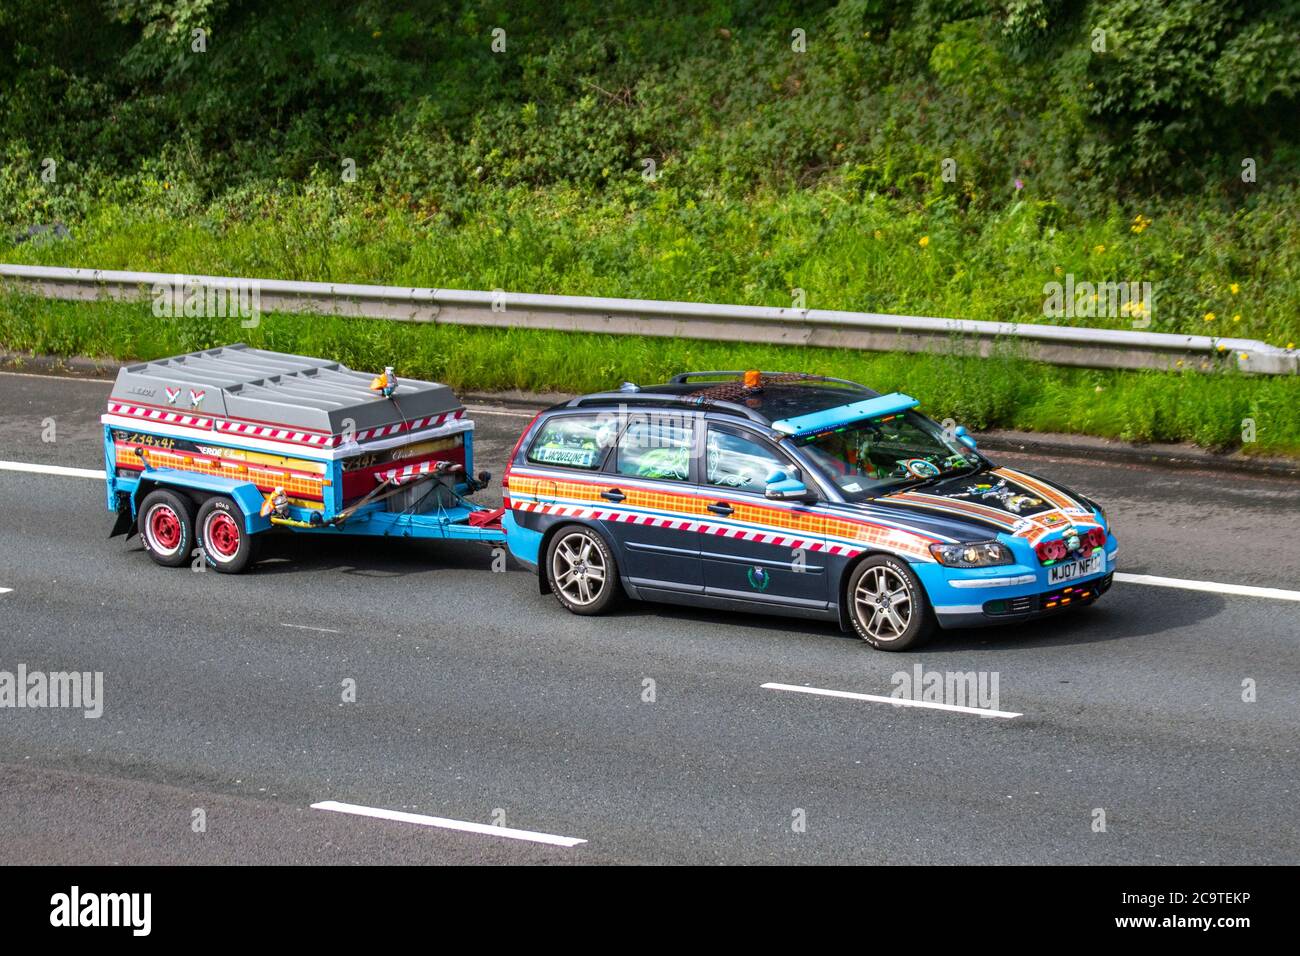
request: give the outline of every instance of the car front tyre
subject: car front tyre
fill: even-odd
[[[903,651],[917,646],[930,636],[935,627],[933,612],[920,581],[904,561],[889,555],[876,555],[865,560],[856,566],[849,579],[846,591],[848,618],[856,634],[875,648],[890,651]]]
[[[600,534],[585,526],[571,525],[559,529],[551,540],[547,550],[546,573],[550,588],[562,605],[572,613],[580,615],[597,615],[606,611],[615,603],[620,592],[617,569],[611,548]]]

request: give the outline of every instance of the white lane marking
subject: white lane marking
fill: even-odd
[[[334,633],[342,633],[334,629],[296,624],[280,622],[280,626],[291,628],[302,629],[321,632]]]
[[[1272,599],[1300,601],[1300,591],[1173,578],[1117,572],[1114,580],[1122,582]],[[105,480],[105,473],[99,470],[0,460],[0,471],[10,471]],[[482,414],[493,414],[513,417],[532,418],[529,414],[495,410],[474,406],[466,406],[469,410]]]
[[[1300,601],[1300,591],[1193,580],[1180,579],[1147,575],[1120,573],[1116,572],[1114,579],[1121,582],[1245,596],[1295,601]]]
[[[54,475],[72,477],[94,478],[105,481],[105,472],[100,470],[77,468],[62,466],[37,464],[9,461],[0,461],[0,470]]]
[[[75,383],[86,383],[98,385],[102,387],[111,385],[115,380],[111,377],[96,378],[77,375],[69,375],[58,373],[35,373],[0,370],[0,375],[41,379]]]
[[[1024,715],[1019,713],[964,706],[914,700],[913,699],[874,695],[770,682],[760,686],[767,689],[888,704],[906,707],[917,707],[970,714],[986,718],[1015,718]]]
[[[324,801],[310,805],[312,809],[331,811],[387,820],[461,831],[558,846],[571,847],[588,842],[586,840],[543,833],[462,821],[351,804],[334,801]]]
[[[536,412],[524,412],[512,411],[488,406],[474,405],[466,405],[466,410],[471,413],[476,414],[484,414],[527,419],[531,419],[536,416]]]
[[[11,593],[13,589],[9,588],[0,587],[0,594]]]

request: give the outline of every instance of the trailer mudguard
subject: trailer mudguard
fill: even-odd
[[[145,469],[139,476],[133,499],[133,512],[138,512],[138,506],[145,493],[153,487],[169,487],[209,494],[227,495],[235,502],[244,514],[245,531],[251,534],[271,529],[270,519],[259,514],[264,499],[257,487],[251,482],[173,469]]]

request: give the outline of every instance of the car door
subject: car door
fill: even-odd
[[[768,500],[765,495],[768,476],[778,470],[812,485],[796,463],[758,433],[738,426],[709,421],[700,473],[700,490],[713,531],[701,537],[701,557],[706,595],[758,603],[773,603],[814,610],[827,608],[829,597],[822,519],[807,502]]]
[[[618,543],[622,575],[638,589],[702,592],[704,586],[699,558],[699,535],[693,522],[698,508],[695,480],[698,415],[687,413],[631,411],[605,471],[601,498],[609,504],[612,516],[604,525]]]

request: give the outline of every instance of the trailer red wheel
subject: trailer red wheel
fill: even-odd
[[[146,551],[155,562],[165,567],[180,567],[189,560],[194,534],[194,506],[187,497],[166,489],[157,489],[145,497],[137,512],[137,524]]]
[[[196,522],[198,542],[208,564],[217,570],[226,573],[238,573],[244,570],[252,559],[254,538],[245,529],[244,515],[234,501],[224,496],[209,498],[200,508]]]
[[[148,516],[149,524],[150,538],[156,542],[160,551],[171,553],[176,551],[180,544],[183,536],[181,521],[176,512],[166,505],[158,504],[151,509]]]
[[[221,560],[228,561],[238,552],[240,541],[240,532],[234,521],[228,514],[221,512],[215,512],[210,516],[207,526],[207,538],[208,546],[219,555]]]

